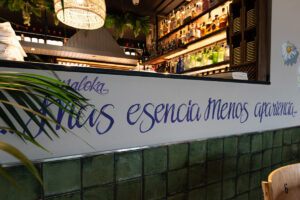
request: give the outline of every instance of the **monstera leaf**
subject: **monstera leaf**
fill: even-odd
[[[25,142],[29,142],[37,146],[46,151],[48,151],[36,141],[31,131],[27,126],[22,116],[27,115],[48,137],[51,141],[53,136],[58,137],[57,133],[52,126],[53,125],[59,126],[65,131],[67,130],[59,124],[49,108],[45,106],[43,102],[47,101],[60,108],[64,111],[68,113],[77,120],[79,116],[76,111],[85,104],[87,104],[87,100],[83,96],[66,84],[56,79],[34,74],[18,72],[4,71],[0,71],[0,118],[4,125],[0,123],[0,130],[2,134],[9,132],[14,133],[22,140]],[[10,154],[22,162],[33,174],[41,183],[41,180],[35,168],[23,154],[10,144],[0,141],[0,149]],[[10,181],[13,182],[13,180],[0,165],[0,173]]]

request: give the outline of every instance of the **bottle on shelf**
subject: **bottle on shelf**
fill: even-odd
[[[228,16],[225,11],[225,8],[222,8],[222,15],[220,16],[219,23],[219,28],[221,29],[226,27],[227,26],[227,22]]]
[[[209,4],[210,4],[209,0],[203,0],[203,12],[204,12],[209,9]]]
[[[203,0],[198,0],[196,3],[196,16],[200,15],[203,11]]]
[[[186,8],[185,12],[185,16],[184,23],[185,23],[191,20],[192,16],[192,14],[191,9],[189,4]]]
[[[194,23],[193,22],[190,26],[190,35],[189,42],[190,42],[196,39],[196,28]]]
[[[191,14],[192,16],[190,17],[195,18],[197,16],[196,9],[196,4],[192,3],[194,4],[191,4]]]
[[[206,34],[206,24],[204,21],[201,26],[201,37],[205,36]]]
[[[180,25],[181,27],[182,22],[181,24],[181,12],[179,8],[176,13],[176,27],[177,29]]]
[[[210,46],[207,54],[208,60],[207,61],[207,65],[209,65],[213,64],[213,54],[212,49]]]
[[[184,70],[185,72],[185,63],[184,56],[182,56],[181,65],[180,69],[182,73]]]
[[[207,20],[206,27],[206,34],[210,34],[212,31],[212,22],[211,15],[209,12],[208,22]]]
[[[218,62],[223,62],[224,60],[225,55],[225,51],[224,42],[223,45],[222,43],[218,53]]]
[[[218,50],[219,52],[219,47],[216,43],[213,49],[212,54],[213,59],[211,60],[213,60],[213,64],[218,63],[218,52],[219,54]]]
[[[215,31],[219,29],[219,15],[215,15],[214,24],[212,26],[212,32]]]
[[[195,34],[195,38],[198,39],[201,37],[201,27],[200,23],[197,23],[196,31]]]
[[[229,45],[226,45],[225,49],[225,53],[224,60],[226,61],[230,60],[230,49]]]
[[[208,59],[207,48],[204,48],[202,56],[202,66],[206,66],[208,62]]]
[[[180,56],[178,59],[178,61],[176,69],[176,73],[180,73],[181,72],[181,68],[182,64],[181,63],[182,61]]]

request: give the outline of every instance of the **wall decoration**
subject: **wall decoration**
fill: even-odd
[[[284,64],[288,66],[291,66],[297,63],[299,55],[299,53],[296,46],[288,41],[286,42],[282,45],[282,55],[284,60]]]

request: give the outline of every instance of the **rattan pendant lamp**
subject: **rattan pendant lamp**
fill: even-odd
[[[54,6],[56,15],[59,20],[63,23],[67,25],[75,28],[80,29],[92,30],[100,28],[104,25],[105,21],[106,13],[106,7],[105,0],[63,0],[64,4],[64,10],[62,4],[62,0],[54,0]]]

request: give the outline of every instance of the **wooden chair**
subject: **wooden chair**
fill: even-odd
[[[292,165],[289,165],[275,170],[270,174],[268,178],[268,182],[263,181],[262,184],[263,193],[264,197],[264,200],[299,200],[300,198],[300,164],[296,164]]]

